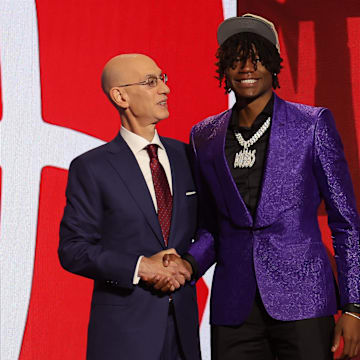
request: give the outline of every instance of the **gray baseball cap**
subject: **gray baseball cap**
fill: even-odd
[[[275,45],[280,54],[280,48],[277,31],[276,30],[273,23],[262,17],[252,14],[247,13],[239,17],[232,17],[227,19],[220,24],[218,28],[217,35],[217,39],[220,46],[230,37],[235,34],[244,32],[248,32],[257,34],[262,36],[268,40],[274,45]]]

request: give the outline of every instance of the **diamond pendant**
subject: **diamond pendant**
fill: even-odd
[[[234,163],[234,168],[250,168],[254,165],[256,158],[255,153],[256,155],[256,149],[252,150],[244,149],[236,153]]]

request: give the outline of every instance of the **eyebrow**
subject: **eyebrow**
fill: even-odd
[[[144,75],[146,76],[146,78],[153,77],[157,77],[163,74],[162,70],[159,71],[161,72],[157,75],[154,73]]]

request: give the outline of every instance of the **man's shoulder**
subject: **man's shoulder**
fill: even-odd
[[[110,142],[89,150],[79,155],[73,159],[71,163],[72,165],[77,164],[93,164],[100,163],[104,161],[104,154],[109,150]]]
[[[223,126],[225,121],[227,121],[230,116],[231,116],[231,109],[229,109],[222,112],[208,117],[198,123],[192,127],[191,131],[191,135],[194,137],[199,137],[197,136],[206,137],[211,137],[211,134],[214,134],[218,128]]]
[[[187,153],[188,152],[189,144],[179,140],[173,138],[165,137],[162,136],[160,137],[161,141],[165,147],[166,148],[171,148],[177,152],[183,153]]]
[[[320,113],[329,109],[327,109],[323,107],[314,106],[301,103],[293,102],[284,100],[280,98],[278,98],[278,100],[279,104],[278,109],[280,109],[282,105],[285,105],[287,109],[287,113],[290,114],[294,115],[296,117],[303,117],[301,118],[312,120],[312,121],[318,117]]]
[[[182,148],[186,147],[187,144],[182,141],[173,138],[161,136],[161,138],[160,136],[162,142],[168,145],[171,145],[175,147]]]

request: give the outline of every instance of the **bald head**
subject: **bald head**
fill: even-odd
[[[121,118],[121,122],[123,127],[149,140],[153,138],[156,124],[161,120],[167,118],[169,115],[167,104],[167,96],[170,90],[166,84],[166,78],[162,75],[162,71],[150,57],[140,54],[124,54],[112,58],[105,66],[102,75],[102,86],[105,93],[118,111]],[[157,80],[150,83],[148,81],[155,78]]]
[[[152,69],[157,66],[153,60],[149,57],[145,55],[141,54],[122,54],[114,57],[108,61],[103,70],[101,79],[102,81],[102,87],[105,93],[109,96],[110,89],[116,86],[132,83],[139,82],[144,80],[144,73],[148,67]]]

